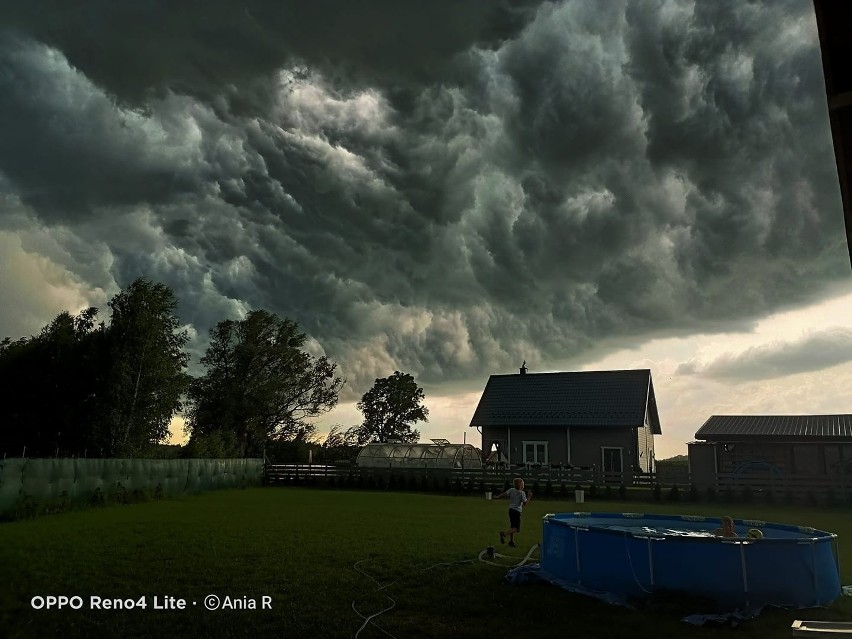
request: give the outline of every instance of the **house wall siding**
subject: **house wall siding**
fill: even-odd
[[[510,428],[504,427],[482,427],[482,449],[484,457],[488,456],[492,441],[503,441],[504,451],[512,464],[523,463],[524,459],[523,441],[546,441],[548,445],[548,460],[550,464],[567,463],[568,447],[566,428],[539,428],[515,426]]]
[[[524,454],[523,441],[548,441],[548,460],[551,464],[567,462],[567,442],[564,428],[520,427],[512,428],[512,439],[511,446],[512,454],[511,459],[512,463],[524,463]]]
[[[495,441],[501,441],[504,447],[507,445],[508,433],[508,429],[504,427],[482,427],[482,440],[481,449],[484,461],[486,460],[491,451],[491,444]],[[504,448],[504,453],[508,455],[508,451]]]
[[[602,460],[601,447],[619,447],[623,448],[622,464],[625,469],[631,468],[634,463],[635,429],[609,429],[590,427],[586,428],[572,427],[571,432],[572,464],[576,466],[601,466]]]
[[[622,461],[624,469],[628,470],[637,465],[647,472],[649,468],[649,460],[653,458],[653,437],[650,426],[638,429],[630,428],[570,427],[570,460],[568,445],[567,427],[531,427],[515,426],[510,428],[487,426],[482,428],[482,437],[481,448],[484,460],[488,456],[492,442],[501,441],[504,446],[504,451],[512,464],[524,463],[523,441],[548,441],[548,455],[549,463],[553,464],[569,462],[575,466],[601,466],[602,460],[601,447],[619,447],[623,449]]]
[[[643,427],[637,429],[637,446],[639,454],[638,465],[644,472],[649,472],[651,469],[650,465],[651,461],[654,457],[654,440],[651,426],[646,423]]]

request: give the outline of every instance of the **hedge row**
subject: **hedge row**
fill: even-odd
[[[106,493],[100,488],[96,488],[87,501],[71,500],[67,492],[63,492],[57,497],[41,501],[35,499],[30,495],[25,495],[18,501],[13,509],[3,515],[2,519],[9,521],[34,518],[40,516],[60,513],[75,510],[119,504],[131,504],[164,499],[164,494],[162,486],[158,484],[155,488],[146,490],[140,489],[127,490],[119,482],[113,489]]]
[[[150,501],[158,501],[178,495],[164,491],[163,486],[159,483],[153,488],[144,489],[136,488],[131,490],[123,486],[120,481],[104,490],[98,486],[87,499],[82,500],[78,497],[72,500],[66,491],[61,492],[58,496],[46,499],[39,500],[28,494],[23,495],[16,503],[12,509],[0,515],[0,522],[35,518],[44,515],[56,514],[69,511],[118,505],[143,503]],[[251,485],[242,479],[234,488],[246,488]]]

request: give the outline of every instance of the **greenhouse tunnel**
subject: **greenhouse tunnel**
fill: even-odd
[[[365,446],[359,453],[356,460],[357,466],[362,467],[389,468],[466,468],[477,469],[482,467],[481,452],[471,444],[424,444],[372,443]]]

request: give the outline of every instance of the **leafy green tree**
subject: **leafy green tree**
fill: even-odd
[[[341,425],[335,423],[331,428],[328,434],[321,445],[326,448],[334,448],[342,446],[357,446],[357,426],[351,427],[344,431]]]
[[[360,451],[361,447],[358,443],[357,431],[358,427],[353,427],[344,431],[340,425],[334,425],[322,443],[316,451],[314,459],[318,462],[327,462],[350,461],[354,459]]]
[[[201,458],[226,459],[240,457],[242,453],[240,444],[235,433],[221,431],[213,431],[203,434],[196,434],[181,448],[181,458]]]
[[[144,454],[146,449],[165,440],[169,433],[168,427],[174,415],[183,409],[182,397],[188,389],[190,378],[186,372],[188,357],[183,349],[189,338],[187,330],[179,331],[180,323],[175,314],[177,300],[169,287],[139,277],[109,302],[112,316],[107,332],[110,365],[107,377],[107,391],[99,424],[98,440],[106,456],[133,456]]]
[[[26,445],[28,455],[55,455],[121,456],[146,454],[166,438],[171,418],[182,408],[181,398],[188,386],[189,378],[185,371],[188,356],[182,350],[188,339],[187,331],[178,331],[179,323],[174,314],[177,302],[169,287],[139,278],[108,302],[113,314],[109,326],[97,322],[98,309],[88,308],[75,317],[67,312],[60,313],[38,336],[12,341],[7,338],[0,343],[0,443],[7,454],[20,454]]]
[[[330,410],[336,405],[344,380],[334,375],[337,365],[323,356],[316,359],[301,349],[308,339],[295,322],[264,310],[255,310],[239,321],[229,320],[220,321],[211,331],[210,345],[201,361],[206,368],[205,374],[190,385],[187,431],[193,438],[216,431],[235,433],[239,453],[244,456],[261,456],[270,441],[308,441],[317,428],[307,420]]]
[[[357,441],[361,445],[372,442],[387,442],[391,440],[398,440],[405,443],[414,443],[419,440],[420,432],[411,427],[418,421],[428,421],[428,410],[422,403],[425,397],[423,390],[416,383],[412,375],[395,371],[391,376],[376,379],[372,388],[365,393],[357,404],[357,408],[364,414],[364,420],[356,431]]]
[[[75,317],[66,311],[62,312],[36,336],[15,340],[5,338],[0,344],[0,451],[8,455],[21,455],[25,450],[28,456],[79,455],[90,452],[93,418],[104,392],[105,336],[103,324],[96,326],[97,308],[88,308]]]

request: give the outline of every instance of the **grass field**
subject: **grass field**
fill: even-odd
[[[181,499],[75,512],[0,525],[0,637],[353,637],[365,621],[351,607],[369,616],[396,602],[394,608],[376,619],[376,624],[399,639],[410,637],[605,637],[609,639],[647,637],[730,637],[732,629],[688,626],[671,613],[623,609],[544,585],[507,586],[500,582],[506,570],[477,561],[446,566],[433,564],[477,559],[480,550],[497,540],[496,530],[504,526],[506,502],[429,494],[321,490],[306,488],[261,488],[210,493]],[[842,584],[852,583],[852,519],[847,510],[752,506],[596,502],[585,504],[584,510],[631,511],[735,516],[812,526],[840,534]],[[788,637],[794,618],[852,621],[852,598],[845,597],[828,609],[797,611],[772,610],[732,631],[742,638]],[[518,549],[497,548],[520,559],[540,537],[543,514],[577,510],[573,502],[533,501],[526,511]],[[272,610],[205,610],[203,600],[208,595],[272,599]],[[29,602],[36,595],[78,595],[85,601],[82,610],[34,610]],[[148,609],[89,611],[91,595],[120,599],[145,597]],[[187,599],[187,610],[152,610],[153,596]],[[360,634],[361,639],[389,636],[369,624]],[[383,585],[399,580],[383,590],[353,567],[357,565]]]

